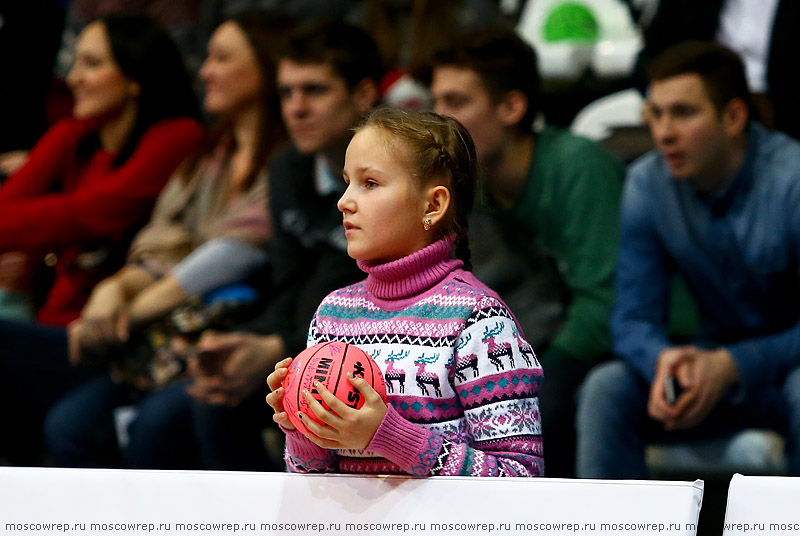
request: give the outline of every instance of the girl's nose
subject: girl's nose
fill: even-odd
[[[341,196],[337,203],[337,207],[340,212],[352,212],[354,206],[352,200],[348,194],[349,188]]]

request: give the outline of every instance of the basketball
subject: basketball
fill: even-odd
[[[369,355],[357,347],[343,342],[332,341],[317,344],[304,350],[294,358],[282,383],[284,391],[283,404],[291,422],[300,432],[307,433],[307,429],[298,416],[299,410],[318,423],[323,424],[314,414],[302,394],[306,389],[327,410],[331,410],[312,385],[317,380],[345,404],[355,409],[360,409],[364,403],[364,399],[360,392],[354,388],[346,376],[348,372],[365,379],[386,402],[386,389],[381,369]]]

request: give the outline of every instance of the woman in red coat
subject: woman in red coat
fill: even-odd
[[[0,420],[5,426],[0,441],[0,456],[19,463],[37,463],[37,445],[22,439],[41,438],[41,420],[45,410],[70,386],[85,378],[85,374],[73,368],[55,350],[66,346],[65,324],[77,318],[95,283],[120,267],[131,236],[148,220],[154,201],[179,163],[201,145],[204,137],[198,107],[178,50],[164,31],[144,16],[121,15],[104,17],[88,25],[78,38],[75,63],[67,79],[74,96],[73,118],[62,121],[50,129],[30,152],[27,163],[0,187],[0,253],[24,251],[33,259],[47,258],[54,269],[54,282],[38,312],[39,324],[0,320]],[[0,280],[13,274],[0,272]]]
[[[54,282],[37,314],[40,324],[63,325],[76,318],[95,284],[120,267],[127,245],[134,232],[147,221],[155,199],[179,163],[200,145],[204,132],[196,119],[200,114],[180,54],[167,35],[150,20],[141,16],[112,16],[90,23],[78,38],[75,64],[66,79],[74,95],[73,118],[61,121],[49,130],[31,151],[26,164],[0,187],[0,253],[6,260],[20,257],[2,253],[22,250],[33,260],[31,269],[45,259],[54,270]],[[8,263],[0,261],[0,281],[13,278]]]

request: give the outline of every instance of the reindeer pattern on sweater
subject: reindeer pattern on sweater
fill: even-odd
[[[367,280],[332,293],[319,306],[309,333],[309,344],[333,340],[354,344],[372,356],[384,373],[390,410],[366,451],[327,451],[294,434],[287,443],[287,463],[290,469],[368,473],[455,474],[490,476],[534,476],[543,474],[541,429],[537,393],[544,374],[532,349],[523,339],[514,316],[501,299],[451,258],[445,242],[436,249],[433,245],[414,255],[433,255],[434,259],[422,259],[440,270],[430,278],[436,281],[419,292],[409,292],[404,270],[390,274],[389,283],[406,283],[381,285],[369,279],[381,277],[384,284],[386,274],[370,272]],[[415,265],[407,270],[409,278],[420,267]]]

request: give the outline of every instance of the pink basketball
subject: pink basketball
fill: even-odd
[[[284,390],[283,405],[292,424],[301,432],[308,433],[307,429],[298,416],[299,411],[321,424],[302,395],[303,390],[308,390],[315,399],[326,409],[330,409],[312,385],[317,380],[345,404],[358,410],[364,405],[364,399],[360,392],[352,386],[346,375],[349,372],[366,380],[386,402],[386,387],[381,369],[370,356],[356,346],[338,341],[331,341],[317,344],[306,349],[295,357],[282,384]]]

